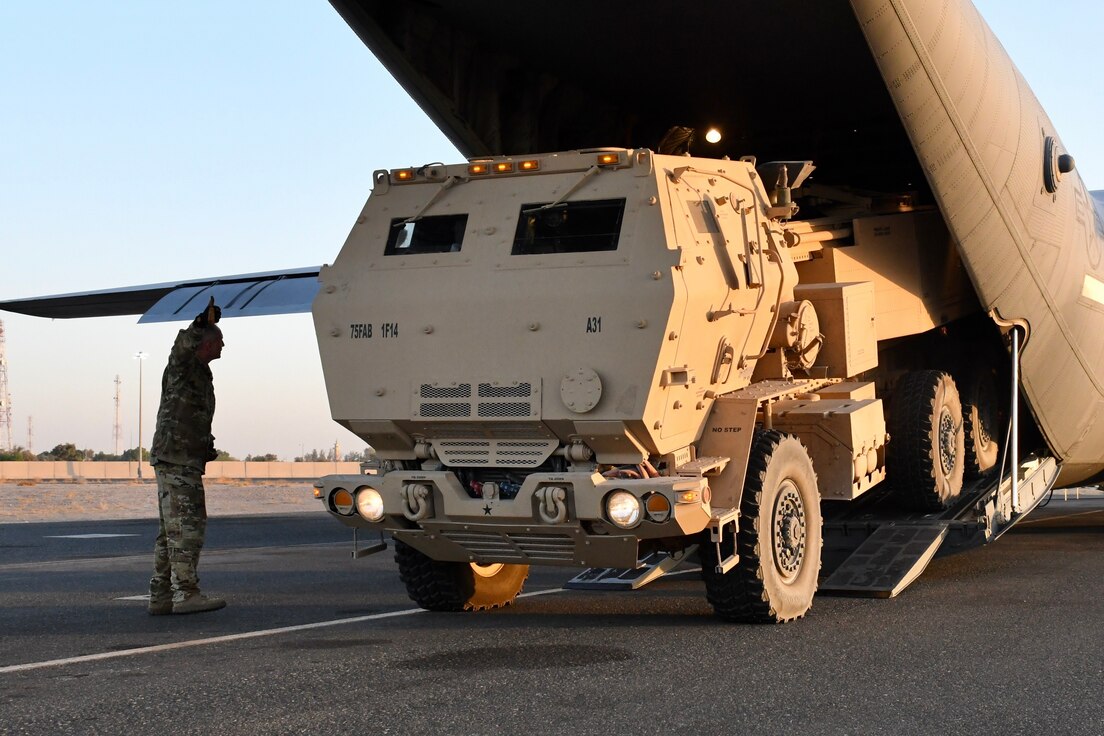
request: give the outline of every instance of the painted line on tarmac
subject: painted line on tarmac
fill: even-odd
[[[1020,522],[1020,526],[1027,525],[1036,524],[1077,517],[1086,515],[1097,514],[1104,512],[1102,509],[1095,509],[1076,513],[1053,516],[1049,516]]]
[[[81,565],[107,562],[130,561],[149,561],[152,557],[152,553],[148,553],[125,555],[93,557],[68,558],[30,562],[0,564],[0,571],[7,571],[49,566]],[[203,556],[206,560],[210,557],[243,552],[259,552],[317,547],[326,547],[347,546],[351,543],[347,541],[282,545],[272,545],[260,547],[239,547],[204,550]]]
[[[159,645],[37,662],[0,667],[0,674],[23,672],[38,669],[142,655],[195,647],[278,635],[282,634],[399,617],[426,612],[420,608],[402,610],[370,615],[233,634]],[[565,592],[563,588],[551,589],[520,594],[518,598],[530,597]]]
[[[103,539],[123,537],[137,537],[141,535],[130,533],[86,533],[84,534],[56,535],[44,535],[43,538],[52,539],[78,539],[82,540],[95,539]]]

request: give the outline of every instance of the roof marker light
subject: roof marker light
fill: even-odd
[[[514,168],[513,162],[509,161],[504,161],[500,162],[496,162],[494,165],[494,169],[495,173],[508,173],[513,172]]]
[[[403,182],[404,181],[413,181],[415,173],[413,169],[398,169],[391,172],[395,181]]]
[[[519,162],[518,169],[522,171],[535,171],[540,169],[540,164],[539,160],[524,160]]]
[[[602,153],[597,156],[597,164],[601,166],[616,165],[620,163],[621,159],[620,153]]]
[[[476,176],[488,174],[490,170],[489,166],[485,163],[473,163],[468,166],[468,173],[471,175]]]

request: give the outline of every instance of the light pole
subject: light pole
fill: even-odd
[[[139,369],[139,390],[138,413],[138,430],[137,475],[138,479],[143,479],[142,464],[143,457],[142,444],[142,369],[143,361],[149,356],[145,353],[140,351],[133,357],[138,361]]]

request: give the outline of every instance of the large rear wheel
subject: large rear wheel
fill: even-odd
[[[975,369],[966,374],[959,383],[961,391],[964,432],[964,478],[975,479],[985,474],[995,466],[999,456],[999,410],[994,378],[990,371]]]
[[[738,533],[733,535],[725,528],[720,553],[721,560],[736,552],[739,562],[726,573],[717,573],[718,558],[716,544],[706,541],[701,546],[702,568],[708,598],[718,616],[727,620],[752,623],[780,623],[802,617],[811,607],[820,568],[822,531],[819,494],[813,465],[805,448],[797,438],[774,431],[758,431],[753,441],[742,498]]]
[[[965,442],[962,405],[955,382],[947,373],[934,370],[910,371],[900,381],[894,394],[890,424],[887,466],[890,474],[889,479],[901,500],[911,507],[923,511],[937,511],[945,509],[959,497],[962,491],[965,465]]]
[[[472,563],[436,561],[397,539],[395,545],[395,558],[401,578],[411,599],[421,607],[433,611],[447,612],[484,610],[506,606],[513,602],[521,591],[529,571],[529,565],[503,564],[479,565]]]

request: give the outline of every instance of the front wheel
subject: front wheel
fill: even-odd
[[[753,441],[741,503],[739,529],[734,536],[726,527],[721,546],[721,559],[734,553],[739,554],[739,562],[726,573],[717,573],[718,558],[716,545],[706,540],[701,547],[702,569],[708,598],[718,616],[727,620],[752,623],[780,623],[803,617],[811,607],[821,564],[822,521],[816,475],[806,449],[797,438],[774,431],[758,431]]]
[[[442,612],[473,611],[497,608],[511,604],[521,591],[529,571],[529,565],[505,564],[480,565],[472,563],[436,561],[397,539],[395,545],[395,558],[401,578],[411,599],[424,609]]]

